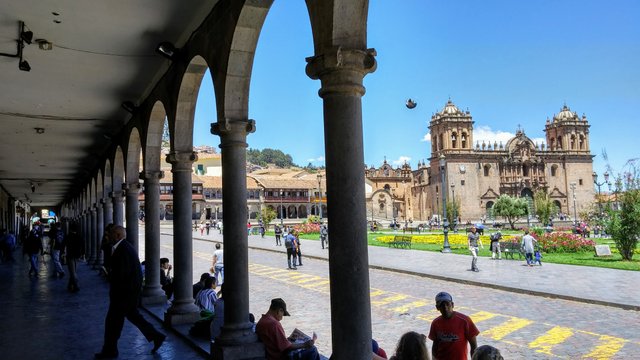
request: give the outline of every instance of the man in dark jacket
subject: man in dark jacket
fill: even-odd
[[[95,354],[95,359],[110,359],[118,356],[117,344],[126,318],[141,331],[147,340],[154,343],[153,352],[157,351],[167,337],[154,328],[139,312],[137,306],[142,287],[142,278],[141,265],[136,251],[130,243],[124,240],[126,236],[126,231],[124,227],[117,225],[112,228],[109,238],[113,246],[111,258],[111,271],[109,275],[110,289],[109,295],[110,301],[108,312],[105,321],[104,345],[100,353]]]

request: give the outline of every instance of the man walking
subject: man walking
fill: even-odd
[[[480,237],[475,226],[471,228],[471,232],[468,235],[468,245],[472,258],[471,271],[480,272],[477,266],[478,254],[478,246],[483,247]]]
[[[435,296],[436,306],[441,315],[432,322],[428,338],[433,341],[432,350],[432,355],[434,359],[443,360],[468,360],[467,343],[469,343],[471,356],[475,351],[477,346],[476,337],[479,333],[479,331],[471,319],[467,316],[453,310],[454,306],[451,294],[445,292],[440,292]]]
[[[164,342],[166,336],[154,328],[139,312],[137,306],[142,287],[142,278],[141,265],[136,251],[129,242],[123,241],[126,237],[126,229],[116,224],[111,230],[109,238],[113,246],[111,261],[111,271],[109,275],[110,289],[109,296],[110,302],[105,321],[105,329],[103,349],[100,353],[95,354],[95,359],[112,359],[118,356],[117,344],[126,318],[142,332],[146,339],[154,344],[152,353],[156,352]]]
[[[290,232],[284,237],[284,241],[287,252],[288,268],[292,270],[298,270],[296,265],[297,259],[296,239],[295,235],[291,232]],[[293,258],[293,264],[292,261],[292,256]]]
[[[322,249],[325,249],[325,244],[326,242],[326,247],[328,247],[328,230],[326,225],[325,224],[321,224],[320,229],[320,237]]]
[[[275,225],[275,229],[274,230],[276,242],[276,246],[281,246],[281,243],[282,229],[279,225]]]
[[[224,284],[224,273],[223,252],[220,243],[215,243],[215,249],[213,257],[212,271],[214,274],[215,280],[218,285]]]
[[[530,235],[529,230],[525,230],[525,234],[522,239],[522,243],[521,244],[525,254],[526,261],[528,266],[533,266],[534,261],[533,258],[533,254],[535,249],[535,245],[537,242],[534,237]]]

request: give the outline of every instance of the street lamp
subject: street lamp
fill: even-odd
[[[451,253],[450,245],[448,239],[448,226],[449,226],[447,218],[446,207],[446,195],[447,191],[446,190],[445,174],[446,160],[443,153],[439,158],[439,164],[441,176],[442,197],[443,209],[443,224],[444,242],[442,252],[445,253]]]
[[[318,198],[319,218],[321,223],[322,221],[323,216],[322,211],[322,201],[321,182],[322,174],[317,174],[318,184]]]
[[[592,177],[593,175],[593,180],[598,189],[598,202],[599,214],[599,218],[601,218],[603,214],[602,208],[601,195],[601,186],[607,184],[609,184],[608,180],[609,178],[609,173],[607,172],[604,173],[604,181],[599,183],[598,181],[597,183],[598,176],[596,172],[593,172]]]
[[[452,194],[452,208],[453,214],[452,218],[453,218],[452,228],[454,232],[457,232],[456,226],[457,224],[456,205],[455,194],[455,184],[453,181],[450,186],[451,186]]]
[[[283,189],[280,189],[279,193],[280,197],[280,211],[281,227],[283,227],[283,215],[284,211],[283,206],[283,201],[284,193]]]
[[[575,191],[576,187],[576,183],[575,182],[571,182],[570,185],[573,195],[573,199],[574,215],[574,226],[577,231],[577,218],[576,199]]]

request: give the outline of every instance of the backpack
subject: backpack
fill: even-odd
[[[495,233],[494,233],[490,235],[490,240],[493,241],[498,241],[501,237],[501,233],[499,232]]]
[[[291,236],[287,235],[284,241],[286,249],[287,248],[291,248],[293,247],[293,243],[292,238]]]
[[[60,229],[58,229],[55,234],[55,241],[56,245],[61,246],[64,244],[64,232]]]

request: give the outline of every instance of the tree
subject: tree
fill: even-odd
[[[640,236],[640,166],[638,163],[639,159],[631,159],[626,163],[627,170],[615,177],[615,198],[620,210],[612,210],[607,205],[609,218],[606,221],[606,230],[612,237],[623,260],[631,261],[638,243],[638,239]]]
[[[288,168],[294,166],[293,160],[291,155],[285,154],[281,151],[268,148],[261,150],[255,149],[247,149],[247,162],[248,162],[262,166],[265,166],[269,164],[273,164],[281,168]]]
[[[510,225],[511,229],[515,229],[515,222],[521,217],[528,213],[528,205],[526,199],[522,198],[515,198],[508,195],[501,195],[496,201],[492,209],[494,216],[501,216],[505,218]]]
[[[449,223],[451,228],[453,229],[454,227],[454,220],[458,218],[461,217],[460,211],[459,204],[454,198],[451,202],[451,200],[447,200],[447,220]],[[454,218],[455,215],[455,219]]]
[[[538,190],[534,195],[534,201],[535,213],[538,218],[545,226],[548,225],[550,218],[556,214],[558,210],[556,206],[550,198],[547,192],[543,190]]]
[[[261,216],[263,220],[263,224],[265,225],[265,230],[268,230],[268,227],[271,221],[276,218],[276,212],[273,208],[269,207],[264,207],[261,212]]]

